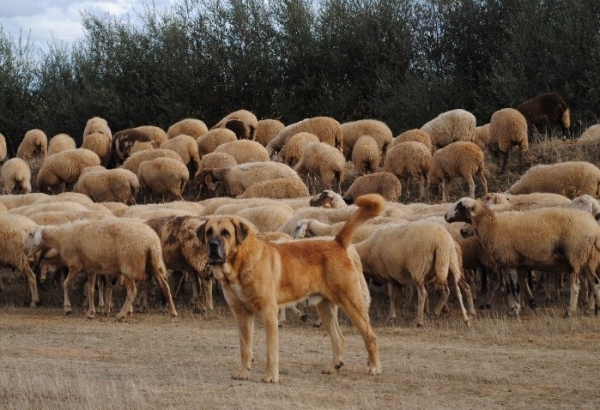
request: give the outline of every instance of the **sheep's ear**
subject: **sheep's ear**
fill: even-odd
[[[33,239],[34,246],[36,246],[36,247],[40,245],[42,241],[42,233],[40,228],[39,227],[35,227],[37,228],[34,228]]]
[[[248,235],[250,231],[250,227],[244,222],[236,218],[232,221],[235,227],[236,233],[236,241],[237,245],[241,245],[241,243],[245,240]]]
[[[212,175],[209,173],[205,176],[204,181],[206,186],[210,186],[212,184],[213,180]]]

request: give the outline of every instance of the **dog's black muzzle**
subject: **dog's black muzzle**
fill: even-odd
[[[208,265],[216,265],[225,263],[225,258],[222,247],[218,240],[212,239],[207,243]]]

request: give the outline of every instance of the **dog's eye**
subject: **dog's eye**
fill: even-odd
[[[229,237],[230,235],[229,231],[225,230],[222,230],[221,232],[221,236],[225,237]]]
[[[210,228],[206,231],[206,236],[212,236],[213,232],[213,230],[214,229]]]

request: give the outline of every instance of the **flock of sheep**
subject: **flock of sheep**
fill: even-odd
[[[360,259],[364,275],[374,283],[388,286],[390,301],[389,317],[394,319],[401,286],[408,301],[415,289],[418,297],[416,325],[423,326],[429,283],[441,295],[434,312],[440,315],[453,288],[459,298],[465,297],[468,315],[476,315],[473,300],[484,282],[483,306],[491,304],[495,289],[506,288],[511,313],[518,314],[526,293],[531,307],[535,304],[530,281],[534,274],[552,299],[560,289],[561,274],[569,274],[571,296],[567,315],[575,312],[581,284],[590,311],[600,304],[600,281],[596,273],[600,260],[599,192],[600,169],[585,161],[533,166],[506,193],[488,193],[485,175],[487,152],[497,156],[504,173],[511,148],[518,145],[520,154],[529,148],[528,130],[556,126],[569,130],[569,110],[558,95],[547,92],[514,109],[506,107],[493,114],[488,125],[477,127],[474,115],[462,109],[445,112],[420,127],[395,136],[383,121],[365,119],[341,124],[332,117],[312,117],[287,126],[275,119],[258,120],[254,114],[243,109],[229,114],[209,129],[202,120],[187,118],[172,125],[166,132],[157,126],[141,126],[112,133],[106,120],[95,116],[85,126],[81,148],[67,134],[58,134],[49,140],[39,128],[27,131],[14,157],[4,162],[0,176],[4,194],[0,196],[0,262],[20,271],[26,279],[27,300],[33,308],[39,303],[39,284],[66,276],[62,283],[64,312],[71,313],[70,292],[78,275],[86,281],[87,317],[95,316],[95,290],[102,313],[111,313],[113,286],[125,285],[127,298],[116,318],[121,319],[132,313],[135,306],[146,307],[152,283],[160,288],[173,318],[178,316],[173,301],[183,283],[191,283],[193,304],[200,310],[212,310],[212,277],[200,231],[207,218],[216,215],[236,215],[248,221],[262,239],[273,241],[303,240],[317,236],[335,236],[356,208],[352,202],[363,194],[378,193],[388,201],[384,213],[361,226],[353,237],[353,250]],[[470,196],[450,205],[449,181],[459,177],[468,182]],[[418,181],[420,203],[402,203],[413,180]],[[430,187],[441,186],[441,203],[431,204]],[[481,184],[483,199],[475,200],[475,174]],[[6,160],[6,143],[0,133],[0,160]],[[357,177],[343,193],[342,186],[351,172]]]

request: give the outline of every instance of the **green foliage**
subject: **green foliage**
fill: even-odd
[[[600,110],[600,77],[595,74],[600,57],[600,2],[593,0],[277,0],[184,0],[163,13],[148,5],[137,16],[121,19],[110,16],[81,15],[86,38],[72,45],[54,43],[38,58],[29,38],[12,39],[0,29],[0,131],[8,137],[13,149],[28,128],[42,128],[49,136],[65,131],[78,140],[88,118],[99,114],[116,130],[147,123],[165,128],[183,117],[197,117],[212,125],[229,112],[243,108],[255,112],[259,118],[279,118],[287,124],[310,116],[329,115],[343,122],[363,118],[376,118],[387,122],[395,133],[420,126],[440,112],[460,107],[474,112],[480,124],[486,123],[495,110],[517,104],[544,91],[556,91],[564,97],[572,110],[572,121],[577,130],[596,121]]]

